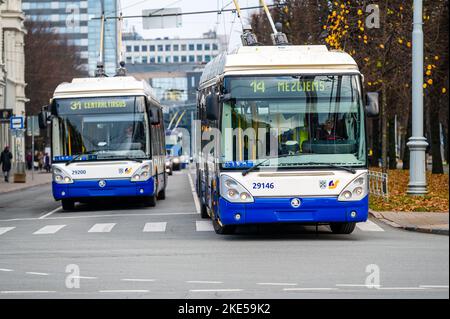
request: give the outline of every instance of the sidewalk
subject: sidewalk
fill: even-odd
[[[377,212],[370,210],[371,215],[385,223],[397,228],[401,228],[406,230],[436,234],[449,235],[449,213],[408,212]]]
[[[5,183],[3,176],[1,176],[0,183],[0,194],[3,194],[17,191],[36,186],[51,183],[52,178],[52,174],[50,173],[39,172],[35,171],[34,174],[34,180],[32,180],[32,175],[31,171],[27,171],[26,183],[14,183],[14,176],[15,175],[11,174],[10,179],[10,183]]]

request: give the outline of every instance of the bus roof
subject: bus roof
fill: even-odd
[[[128,76],[126,77],[119,77],[79,78],[75,78],[69,83],[62,83],[55,89],[54,98],[61,98],[90,97],[115,96],[144,95],[151,97],[155,101],[159,102],[157,99],[153,89],[147,82],[137,80],[133,77]]]
[[[248,46],[240,48],[232,54],[222,54],[216,58],[207,65],[200,81],[200,86],[215,78],[225,75],[237,75],[295,73],[302,73],[359,72],[359,69],[354,59],[348,54],[342,51],[330,51],[326,46],[318,45],[313,46]]]

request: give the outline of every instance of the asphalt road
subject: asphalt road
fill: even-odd
[[[318,234],[313,227],[292,226],[284,227],[252,227],[240,229],[236,236],[220,236],[215,234],[209,221],[202,220],[198,214],[188,174],[184,172],[171,177],[166,201],[158,202],[157,208],[145,208],[137,204],[110,201],[96,205],[79,206],[75,212],[62,212],[52,198],[50,186],[38,187],[15,193],[0,195],[0,298],[242,298],[350,298],[449,298],[449,240],[447,236],[407,232],[373,221],[360,225],[352,235],[332,235],[327,227],[320,227]]]

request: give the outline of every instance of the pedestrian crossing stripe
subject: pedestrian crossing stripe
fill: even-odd
[[[356,227],[363,231],[374,232],[384,232],[384,230],[379,226],[375,223],[369,220],[367,222],[363,223],[358,223]]]
[[[32,234],[37,235],[41,235],[54,234],[61,230],[63,228],[67,226],[65,225],[49,225],[43,227],[34,233]]]
[[[162,233],[166,232],[167,228],[167,222],[149,222],[144,225],[142,232],[147,233]],[[116,223],[97,223],[92,226],[88,231],[88,233],[110,233],[116,225]],[[57,233],[68,225],[46,225],[33,233],[33,235],[51,235]],[[356,225],[359,230],[365,232],[382,232],[386,231],[375,223],[370,220],[364,223],[359,223]],[[213,232],[214,230],[213,226],[210,220],[202,220],[200,221],[196,221],[195,226],[195,232]],[[16,229],[16,227],[0,227],[0,236],[10,232]]]
[[[101,224],[96,224],[93,226],[91,228],[88,232],[91,233],[107,233],[111,232],[113,228],[116,224],[114,223],[103,223]]]
[[[0,235],[2,235],[16,228],[14,227],[0,227]]]
[[[143,232],[164,232],[166,231],[167,223],[165,222],[162,222],[158,223],[146,223],[144,227]]]

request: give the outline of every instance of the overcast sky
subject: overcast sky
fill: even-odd
[[[128,31],[134,26],[137,32],[141,34],[144,38],[168,37],[172,38],[177,37],[183,38],[200,37],[206,32],[210,30],[215,30],[220,34],[226,35],[230,42],[231,49],[240,43],[240,36],[242,28],[238,18],[233,13],[229,12],[221,15],[214,14],[192,15],[182,17],[183,28],[143,30],[142,23],[142,18],[125,19],[125,27]],[[120,0],[124,16],[131,15],[141,15],[143,10],[149,9],[172,8],[181,8],[183,12],[204,11],[215,10],[225,7],[228,9],[234,9],[233,0],[148,0],[144,1],[140,0]],[[259,5],[259,0],[239,0],[241,7],[255,6]],[[245,20],[249,15],[249,10],[242,13]],[[273,0],[267,0],[267,4],[272,4]]]

